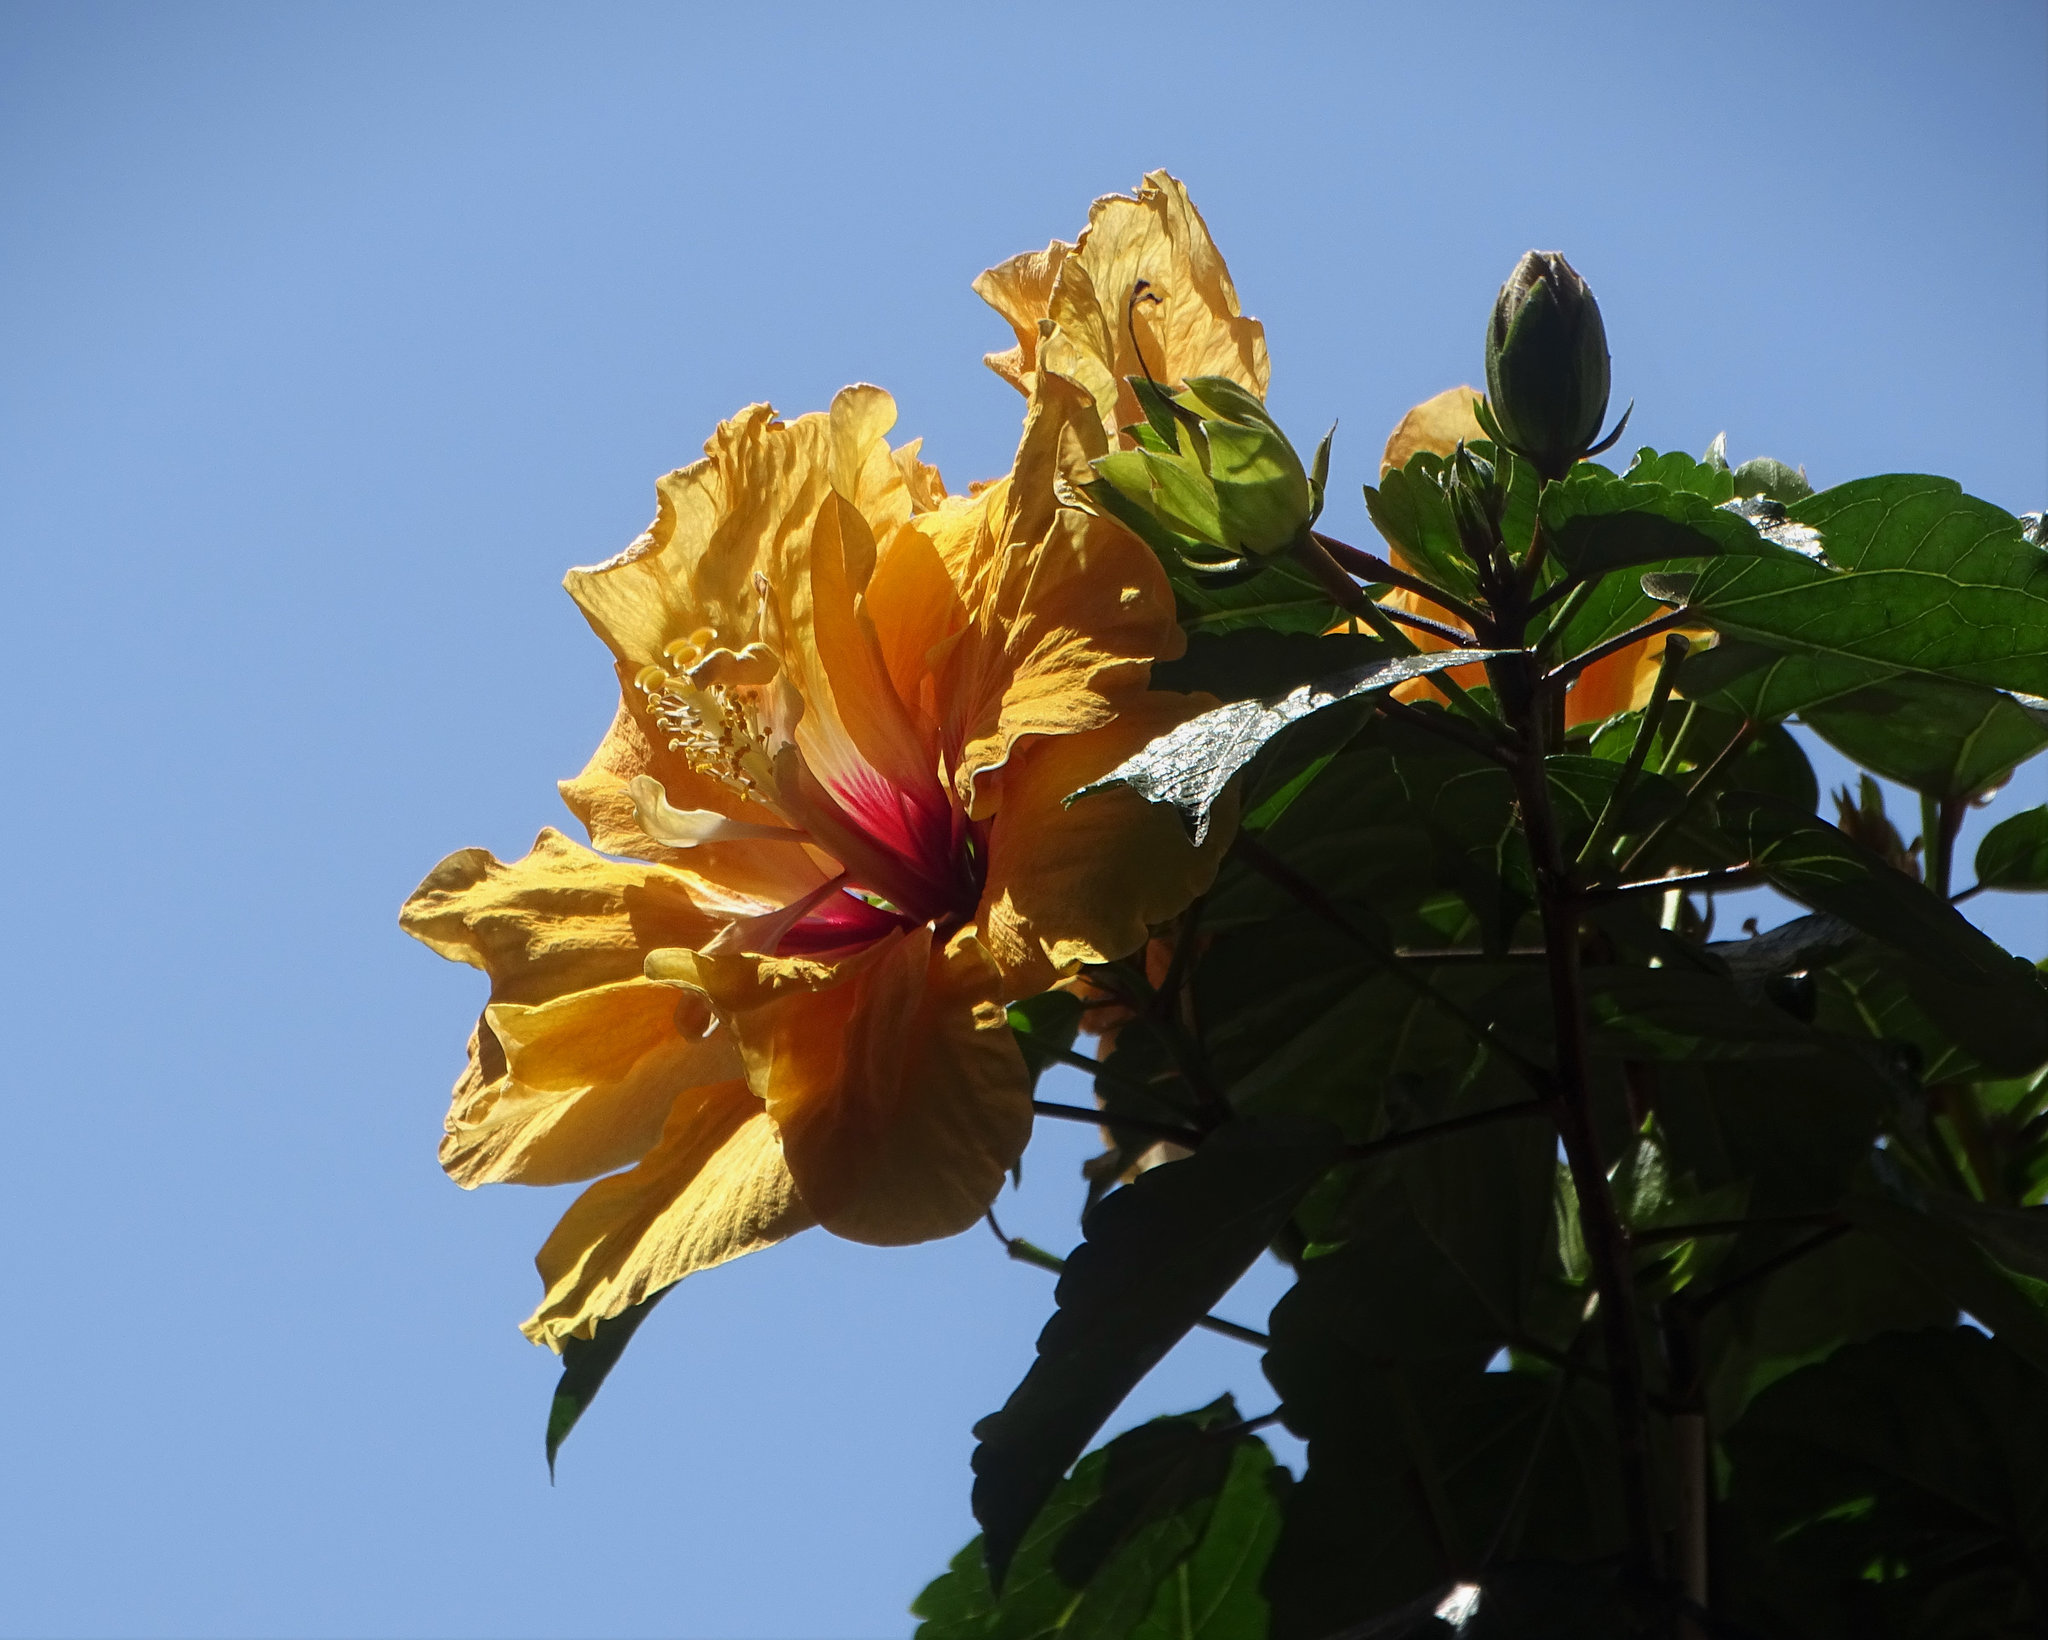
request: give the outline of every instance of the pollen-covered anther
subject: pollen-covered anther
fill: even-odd
[[[707,666],[703,651],[693,643],[669,645],[669,655],[693,651],[694,674],[652,665],[640,669],[634,685],[647,699],[651,717],[667,738],[668,749],[681,753],[695,769],[722,782],[739,795],[770,802],[774,790],[771,738],[751,697],[747,672],[763,670],[758,660],[747,666],[754,644],[738,654],[718,649],[708,659],[727,658],[739,664],[725,669],[734,681],[712,681],[720,669]],[[776,667],[771,654],[764,677],[772,679]]]

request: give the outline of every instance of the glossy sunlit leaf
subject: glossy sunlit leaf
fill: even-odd
[[[1071,795],[1069,803],[1117,785],[1128,786],[1150,801],[1173,805],[1197,845],[1207,836],[1211,810],[1229,782],[1276,734],[1304,718],[1362,696],[1381,694],[1410,679],[1497,655],[1502,651],[1472,650],[1386,658],[1306,684],[1274,698],[1238,701],[1199,715],[1154,741],[1099,780]]]
[[[1991,504],[1966,495],[1951,481],[1918,474],[1857,480],[1814,496],[1789,508],[1791,519],[1818,529],[1827,546],[1825,565],[1788,553],[1765,557],[1726,557],[1699,570],[1686,601],[1707,625],[1742,639],[1930,676],[2034,694],[2048,693],[2048,553],[2022,539],[2020,521]]]
[[[1023,1535],[1061,1477],[1128,1392],[1225,1293],[1268,1245],[1307,1190],[1339,1157],[1337,1130],[1322,1123],[1246,1117],[1217,1129],[1191,1157],[1151,1169],[1101,1202],[1084,1218],[1084,1244],[1071,1256],[1055,1291],[1059,1309],[1040,1335],[1037,1361],[1002,1409],[976,1425],[974,1510],[984,1529],[990,1566],[998,1585]]]

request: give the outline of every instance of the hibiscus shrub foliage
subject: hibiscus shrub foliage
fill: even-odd
[[[1418,405],[1395,431],[1351,542],[1325,529],[1327,446],[1305,456],[1265,412],[1266,347],[1183,190],[1164,174],[1096,207],[1087,233],[982,276],[1019,345],[990,361],[1028,400],[1013,473],[963,499],[836,410],[811,452],[733,456],[732,423],[644,541],[572,589],[621,661],[621,720],[569,795],[601,853],[548,834],[525,863],[455,855],[408,904],[408,927],[494,979],[443,1152],[462,1179],[600,1177],[542,1250],[549,1299],[528,1330],[564,1353],[550,1456],[652,1304],[681,1276],[813,1223],[869,1241],[908,1241],[977,1223],[1036,1117],[1100,1125],[1074,1251],[1009,1248],[1059,1273],[1035,1362],[977,1429],[971,1502],[982,1532],[916,1601],[922,1640],[1319,1640],[1341,1636],[2022,1636],[2048,1624],[2048,989],[1965,914],[1975,895],[2048,890],[2048,809],[2010,813],[1960,862],[1961,825],[2048,743],[2048,554],[2041,525],[1924,475],[1863,477],[1818,491],[1781,461],[1608,448],[1609,355],[1591,291],[1554,252],[1524,257],[1485,328],[1485,381]],[[1104,1437],[1128,1393],[1188,1331],[1207,1325],[1261,1352],[1273,1406],[1216,1403]],[[1209,1313],[1262,1257],[1293,1274],[1262,1332]],[[1826,804],[1808,752],[1821,741],[1870,773]],[[1033,1098],[1053,1064],[1092,1076],[1093,1108]],[[1308,1443],[1296,1478],[1260,1438],[1276,1422]],[[1875,776],[1919,797],[1891,815]]]

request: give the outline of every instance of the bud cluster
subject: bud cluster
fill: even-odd
[[[1185,556],[1190,548],[1217,570],[1287,551],[1305,539],[1321,509],[1330,442],[1326,436],[1310,470],[1256,395],[1224,376],[1191,377],[1176,395],[1145,378],[1130,380],[1148,419],[1126,430],[1138,446],[1092,462],[1098,481],[1087,487],[1091,500],[1141,533],[1169,532]]]

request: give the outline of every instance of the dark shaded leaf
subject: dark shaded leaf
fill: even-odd
[[[2048,747],[2048,710],[2030,706],[2001,691],[1931,679],[1903,676],[1801,710],[1802,720],[1824,740],[1867,769],[1917,791],[1948,799],[1966,798],[2001,782],[2015,766]]]
[[[1176,660],[1154,664],[1151,673],[1151,688],[1177,692],[1211,694],[1224,703],[1280,696],[1299,686],[1389,657],[1393,648],[1382,639],[1366,636],[1280,631],[1251,627],[1221,635],[1204,632],[1191,636],[1185,653]]]
[[[999,1598],[991,1588],[982,1539],[977,1537],[913,1603],[912,1613],[926,1619],[917,1640],[1204,1640],[1228,1640],[1263,1633],[1265,1608],[1256,1586],[1279,1526],[1278,1473],[1263,1442],[1239,1428],[1236,1407],[1227,1395],[1198,1413],[1146,1422],[1083,1458],[1060,1484],[1025,1534]]]
[[[1818,1052],[1821,1045],[1815,1035],[1789,1013],[1762,1000],[1748,1001],[1733,981],[1709,973],[1670,966],[1654,968],[1632,967],[1591,967],[1584,972],[1593,1051],[1627,1059],[1690,1061],[1718,1058],[1786,1057]]]
[[[564,1369],[551,1401],[546,1433],[546,1456],[552,1480],[557,1451],[589,1405],[637,1330],[670,1288],[663,1288],[616,1316],[598,1323],[590,1340],[572,1337],[564,1341],[561,1353]]]
[[[1901,1185],[1894,1171],[1880,1166],[1873,1170],[1890,1189],[1863,1188],[1846,1201],[1844,1210],[1858,1231],[1880,1239],[1916,1276],[1980,1322],[2038,1370],[2048,1374],[2048,1286],[2015,1273],[1985,1251],[1978,1239],[1945,1214],[1927,1209],[1924,1196]]]
[[[1229,782],[1275,735],[1303,718],[1362,696],[1384,692],[1409,679],[1495,656],[1501,651],[1471,650],[1393,657],[1333,675],[1270,699],[1240,701],[1206,712],[1158,738],[1099,780],[1071,795],[1069,803],[1117,785],[1128,786],[1150,801],[1173,805],[1197,845],[1206,837],[1212,808]]]
[[[2032,965],[2004,951],[1949,904],[1822,821],[1765,796],[1731,792],[1718,801],[1723,822],[1775,888],[1813,908],[1836,915],[1909,959],[1908,982],[1918,1003],[1990,1069],[2012,1072],[2029,1070],[2048,1059],[2048,995]]]
[[[1724,636],[1714,647],[1689,655],[1676,686],[1680,695],[1738,717],[1760,722],[1779,722],[1822,703],[1898,676],[1898,669],[1843,655],[1790,651]]]
[[[1151,1169],[1095,1206],[1084,1219],[1084,1244],[1073,1253],[1055,1291],[1059,1309],[1039,1336],[1037,1361],[1003,1408],[976,1425],[974,1511],[986,1534],[990,1564],[998,1585],[1026,1529],[1061,1477],[1126,1394],[1228,1290],[1267,1246],[1312,1184],[1342,1153],[1338,1132],[1324,1123],[1246,1117],[1216,1129],[1192,1157]]]
[[[1737,1601],[1760,1615],[1804,1618],[1797,1632],[1923,1640],[1989,1640],[2035,1634],[2048,1622],[2048,1378],[1992,1338],[1958,1328],[1890,1335],[1851,1346],[1763,1391],[1727,1437],[1733,1472],[1729,1506],[1756,1558]]]
[[[1981,841],[1974,863],[1979,886],[2010,891],[2040,892],[2048,889],[2048,807],[2036,807],[2008,818],[1992,828]]]

